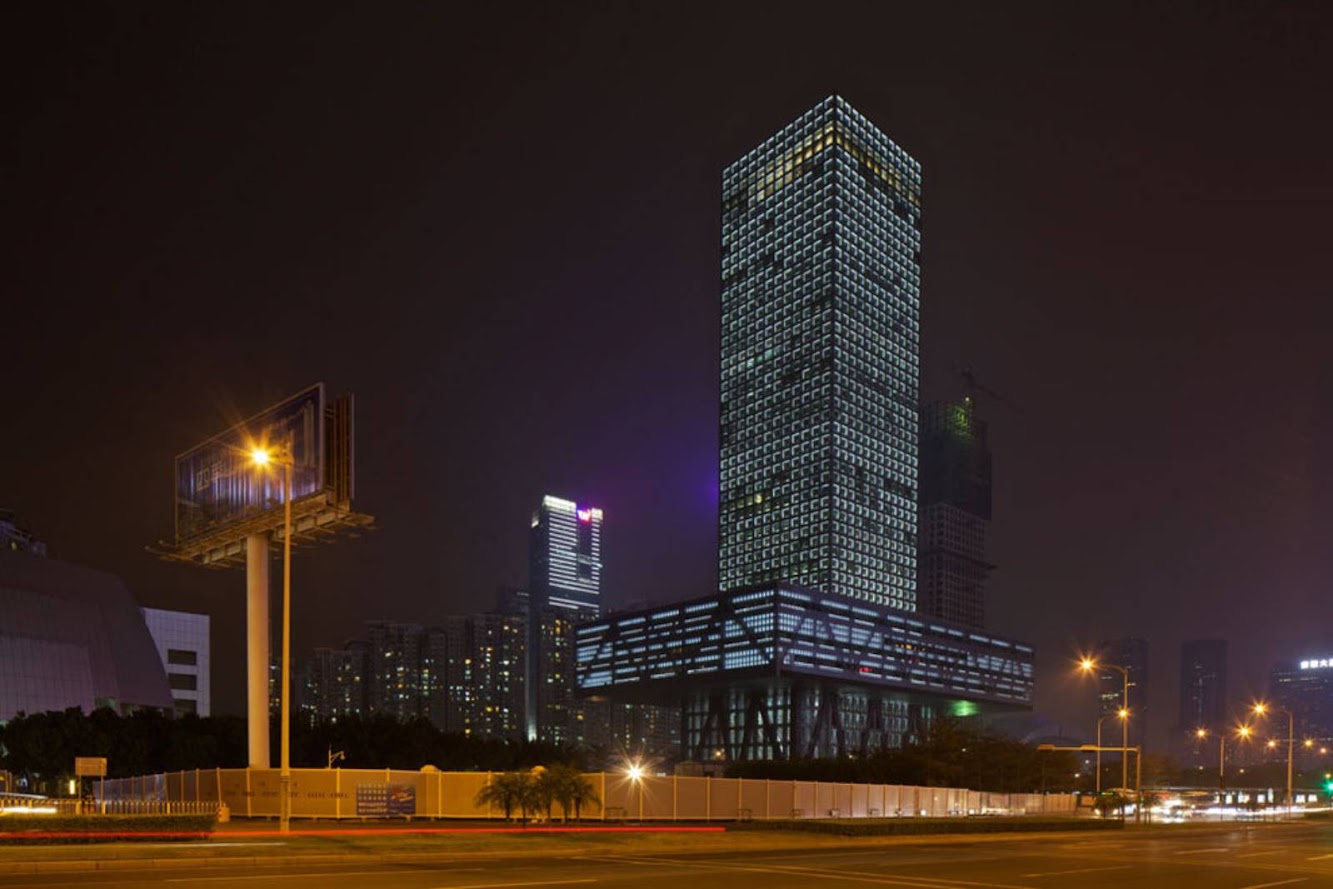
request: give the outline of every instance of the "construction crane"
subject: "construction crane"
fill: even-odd
[[[1022,408],[1011,399],[978,381],[970,366],[959,368],[955,365],[955,372],[962,379],[968,398],[974,400],[977,393],[984,394],[998,403],[1005,405],[1016,413],[1023,413]]]

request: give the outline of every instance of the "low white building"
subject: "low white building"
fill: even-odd
[[[195,713],[201,717],[208,717],[211,711],[210,692],[209,617],[206,615],[152,608],[141,608],[144,620],[156,646],[166,673],[176,715]]]

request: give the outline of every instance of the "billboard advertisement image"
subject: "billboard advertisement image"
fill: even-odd
[[[292,464],[292,502],[325,493],[324,416],[324,386],[318,383],[178,456],[175,462],[175,524],[177,545],[282,508],[283,464],[289,458]],[[259,446],[277,455],[268,467],[257,466],[251,454]]]

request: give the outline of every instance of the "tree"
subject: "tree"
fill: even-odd
[[[556,763],[542,773],[541,780],[546,786],[549,799],[560,804],[562,808],[562,820],[567,822],[572,810],[577,821],[580,817],[580,810],[583,805],[601,803],[592,785],[578,767],[565,763]],[[548,801],[548,818],[550,804]]]
[[[536,782],[528,772],[507,772],[492,776],[491,780],[479,790],[474,800],[478,806],[487,805],[496,805],[504,811],[506,820],[512,820],[512,813],[516,807],[520,809],[523,825],[527,822],[528,813],[531,809],[534,801],[533,787]]]
[[[504,821],[512,820],[514,807],[518,805],[524,793],[523,785],[528,776],[518,772],[502,772],[492,776],[485,786],[477,791],[476,805],[497,806],[504,810]]]

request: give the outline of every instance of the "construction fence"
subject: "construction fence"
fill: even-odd
[[[1002,794],[953,788],[683,776],[646,776],[633,780],[619,773],[588,773],[586,777],[600,802],[582,805],[581,818],[600,821],[734,821],[806,818],[946,817],[976,815],[1074,815],[1076,796],[1069,794]],[[411,817],[454,819],[504,819],[503,810],[475,802],[479,792],[497,773],[343,769],[291,769],[291,815],[295,818],[325,819]],[[227,807],[232,817],[278,817],[280,806],[280,772],[275,768],[196,770],[108,780],[98,790],[109,804],[139,802],[201,803]],[[563,816],[558,802],[552,811],[555,818]]]

